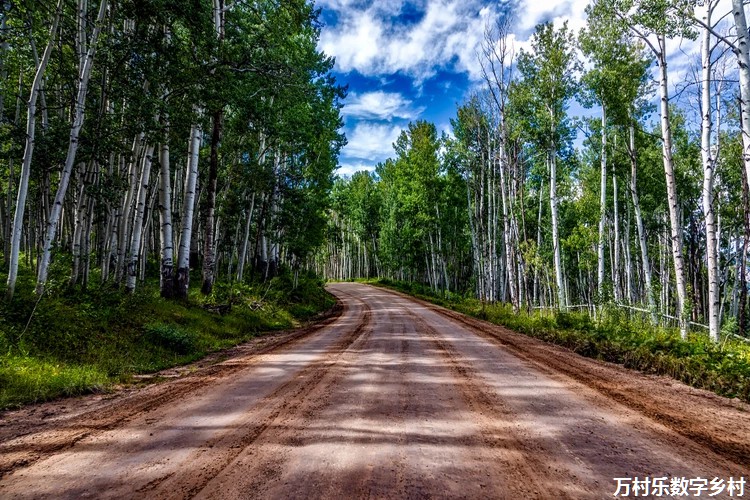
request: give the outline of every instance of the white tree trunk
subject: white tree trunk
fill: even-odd
[[[171,196],[172,191],[170,169],[170,154],[168,140],[168,134],[165,130],[164,139],[160,149],[159,205],[161,254],[160,279],[160,289],[162,297],[169,298],[173,297],[174,283],[173,277],[174,265],[174,252],[173,233],[172,214],[171,207],[172,203]]]
[[[622,298],[620,274],[620,224],[619,217],[618,194],[617,177],[615,174],[615,164],[613,164],[612,169],[613,199],[613,219],[612,224],[613,230],[613,262],[612,283],[614,300],[619,303]],[[615,136],[615,150],[616,148],[616,140],[617,136]]]
[[[243,281],[244,269],[246,263],[249,244],[250,232],[254,209],[256,192],[253,192],[252,195],[249,209],[246,215],[246,217],[242,247],[238,261],[237,278],[238,281]]]
[[[101,27],[107,8],[108,0],[102,0],[100,6],[97,18],[85,59],[79,73],[79,82],[74,117],[70,132],[69,145],[65,163],[59,182],[54,204],[51,211],[46,230],[37,278],[36,293],[42,295],[46,284],[50,261],[52,244],[56,235],[63,202],[66,194],[77,152],[80,132],[83,126],[85,115],[85,105],[88,87],[94,60],[96,46]]]
[[[716,219],[713,196],[715,169],[715,161],[711,151],[712,120],[711,99],[711,50],[712,36],[708,28],[702,29],[701,50],[702,77],[701,82],[701,156],[703,167],[703,186],[702,201],[706,230],[706,244],[709,311],[708,315],[709,333],[711,340],[719,341],[719,288]],[[711,26],[711,2],[707,1],[702,8],[702,20],[706,26]]]
[[[680,221],[676,182],[672,152],[672,140],[669,110],[668,81],[665,40],[664,36],[660,34],[659,39],[660,52],[658,56],[658,61],[660,73],[659,83],[663,160],[667,189],[667,199],[670,219],[671,243],[677,295],[677,315],[679,319],[681,337],[687,338],[688,312],[686,308],[686,287],[683,256],[682,252],[683,246],[682,229]]]
[[[136,209],[135,209],[132,234],[128,256],[125,291],[130,292],[135,290],[138,275],[137,270],[138,261],[141,253],[142,241],[142,236],[144,228],[144,216],[146,208],[146,201],[148,192],[154,146],[149,144],[146,149],[142,162],[143,163],[138,190]]]
[[[85,188],[93,183],[94,175],[97,165],[92,162],[88,166],[85,172],[81,172],[84,166],[84,163],[79,164],[78,171],[78,184],[74,198],[75,214],[72,244],[72,251],[73,263],[70,281],[70,285],[77,285],[81,272],[81,257],[83,252],[85,258],[84,248],[90,235],[85,234],[86,227],[91,216],[89,209],[89,196],[87,196]]]
[[[743,158],[748,185],[750,185],[750,44],[748,40],[748,30],[745,11],[744,10],[743,0],[732,0],[732,10],[735,22],[737,37],[736,44],[734,48],[739,63],[741,125],[742,130],[743,152]]]
[[[606,210],[607,163],[607,150],[606,111],[606,105],[602,101],[601,132],[601,147],[600,202],[600,216],[598,228],[598,243],[597,248],[598,252],[597,271],[597,284],[600,299],[603,299],[605,272],[605,232]]]
[[[193,220],[196,195],[196,189],[198,174],[198,163],[202,132],[199,123],[194,123],[191,128],[190,136],[183,208],[182,227],[178,257],[176,280],[176,296],[183,299],[187,298],[189,283],[189,260],[192,237]]]
[[[554,255],[555,277],[557,290],[558,308],[563,310],[567,308],[566,296],[566,292],[564,284],[561,257],[561,253],[558,223],[558,208],[556,190],[556,153],[554,147],[548,153],[548,158],[550,170],[550,199],[552,226],[552,234]]]
[[[58,0],[55,14],[50,32],[50,36],[41,61],[38,66],[31,86],[29,100],[27,106],[27,116],[26,139],[15,211],[11,235],[9,270],[7,282],[7,299],[12,299],[16,286],[19,258],[20,246],[31,165],[35,143],[36,113],[36,104],[39,92],[50,57],[55,44],[55,36],[59,22],[62,6],[62,0]]]
[[[145,133],[141,132],[134,140],[131,150],[130,160],[127,169],[127,182],[128,188],[121,207],[119,221],[117,228],[118,233],[116,257],[116,280],[118,285],[123,276],[131,229],[130,224],[132,220],[131,214],[134,207],[137,192],[138,182],[138,165],[141,158],[141,154],[144,150],[144,141]],[[120,160],[124,163],[124,157]]]
[[[511,229],[510,225],[508,192],[505,172],[505,168],[507,161],[504,146],[502,142],[505,138],[501,138],[501,151],[500,155],[501,159],[499,167],[500,173],[500,182],[501,198],[503,221],[503,239],[505,247],[506,267],[508,277],[511,301],[514,312],[518,313],[520,308],[518,280],[517,281],[515,255]]]
[[[541,181],[539,191],[539,201],[537,219],[537,227],[536,252],[534,266],[534,275],[533,280],[534,284],[533,289],[533,301],[534,305],[542,305],[541,281],[539,263],[539,255],[541,247],[542,235],[542,222],[543,200],[543,180]]]

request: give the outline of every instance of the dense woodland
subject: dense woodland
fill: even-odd
[[[369,171],[334,180],[339,151],[345,143],[340,112],[345,91],[331,76],[334,61],[318,50],[319,12],[305,0],[276,2],[55,0],[20,2],[2,0],[0,24],[0,249],[7,274],[6,300],[12,301],[21,269],[31,270],[39,297],[54,283],[85,290],[94,280],[132,291],[150,276],[159,279],[163,297],[186,298],[192,270],[200,270],[202,293],[210,293],[215,282],[268,278],[284,268],[297,272],[309,268],[333,280],[378,276],[428,284],[435,291],[474,295],[485,302],[508,302],[515,309],[589,309],[608,303],[645,316],[655,324],[674,324],[683,332],[704,326],[715,340],[721,332],[748,333],[747,259],[750,230],[748,183],[750,176],[750,60],[745,10],[741,0],[733,0],[731,13],[718,11],[718,2],[597,0],[588,7],[588,26],[580,32],[547,24],[538,26],[527,49],[516,52],[510,41],[513,11],[504,12],[488,26],[477,55],[484,78],[483,87],[458,107],[451,134],[439,134],[434,124],[412,122],[394,145],[395,156]],[[690,71],[670,69],[667,47],[686,40],[701,48]],[[599,116],[593,119],[572,116],[568,109],[575,100]],[[573,144],[583,134],[582,147]]]
[[[745,9],[741,0],[733,0],[731,12],[719,11],[717,1],[596,0],[587,8],[588,26],[580,32],[547,24],[537,26],[528,50],[513,51],[510,34],[514,13],[509,12],[487,28],[478,56],[484,75],[484,87],[459,106],[450,133],[439,136],[434,125],[421,121],[410,124],[394,145],[395,156],[376,167],[373,173],[361,172],[335,183],[327,244],[317,255],[317,270],[335,279],[377,276],[428,284],[435,292],[473,294],[484,302],[507,302],[516,310],[543,308],[566,310],[584,308],[595,314],[607,303],[655,324],[678,326],[684,337],[689,329],[705,330],[717,341],[721,332],[748,334],[747,262],[749,229],[748,182],[750,178],[750,62]],[[701,49],[690,70],[670,71],[667,53],[678,42],[691,42]],[[567,110],[575,100],[592,111],[596,119],[575,117]],[[579,133],[585,137],[581,148],[573,147]]]
[[[324,239],[328,200],[339,151],[345,140],[341,133],[340,102],[346,92],[330,75],[334,61],[318,50],[319,12],[305,0],[230,2],[223,0],[158,1],[120,0],[2,1],[0,34],[0,250],[7,273],[7,300],[13,300],[20,268],[33,270],[36,292],[41,296],[52,281],[84,289],[92,283],[110,283],[132,292],[148,275],[159,278],[163,297],[187,297],[191,269],[201,270],[201,291],[209,294],[217,279],[230,281],[272,276],[283,263],[296,272]]]

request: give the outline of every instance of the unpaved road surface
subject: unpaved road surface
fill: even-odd
[[[173,380],[105,398],[94,396],[41,405],[0,415],[0,498],[384,498],[613,498],[616,477],[750,478],[750,414],[748,405],[690,388],[665,378],[644,375],[579,356],[491,325],[385,290],[357,284],[338,284],[328,287],[341,301],[343,310],[320,326],[238,348],[228,360],[188,371]]]

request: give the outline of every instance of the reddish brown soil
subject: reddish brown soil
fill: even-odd
[[[659,377],[648,376],[578,356],[566,350],[392,292],[356,284],[331,285],[344,311],[315,328],[271,337],[235,349],[227,359],[172,373],[173,380],[106,396],[94,396],[35,406],[0,415],[0,492],[2,498],[61,498],[98,497],[152,498],[423,497],[506,498],[608,498],[615,492],[614,477],[750,477],[750,407]]]

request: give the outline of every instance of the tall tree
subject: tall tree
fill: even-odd
[[[530,111],[530,118],[535,141],[545,153],[549,176],[549,199],[552,222],[553,255],[557,301],[557,306],[564,309],[567,305],[565,282],[563,273],[559,227],[559,202],[557,193],[558,179],[558,157],[560,151],[570,139],[569,123],[566,111],[568,103],[573,95],[576,85],[574,74],[577,67],[574,38],[566,23],[558,31],[550,23],[538,25],[530,41],[533,52],[521,52],[517,63],[522,76],[522,83]]]
[[[52,22],[48,41],[41,60],[37,66],[27,105],[27,118],[25,147],[12,230],[7,287],[7,299],[12,300],[14,293],[17,279],[20,245],[21,240],[31,167],[35,144],[36,122],[36,106],[45,72],[55,44],[55,39],[62,8],[62,0],[58,0]]]
[[[36,293],[42,294],[47,281],[53,242],[56,235],[63,204],[75,162],[79,144],[79,137],[84,124],[86,103],[89,82],[91,77],[93,64],[99,36],[108,7],[108,0],[101,0],[100,6],[88,44],[88,48],[82,56],[80,61],[77,93],[74,104],[73,120],[70,129],[70,134],[68,150],[58,186],[57,192],[47,224],[37,276]]]
[[[670,115],[669,90],[669,79],[667,67],[667,38],[675,36],[694,38],[695,33],[691,30],[689,20],[685,15],[687,3],[681,0],[673,2],[663,2],[659,0],[599,0],[599,14],[607,16],[614,16],[648,47],[656,61],[659,69],[658,86],[659,90],[662,156],[667,188],[667,197],[670,226],[670,236],[677,297],[677,314],[679,318],[681,334],[686,338],[689,317],[686,276],[683,252],[682,222],[680,213],[673,155],[672,130]]]

